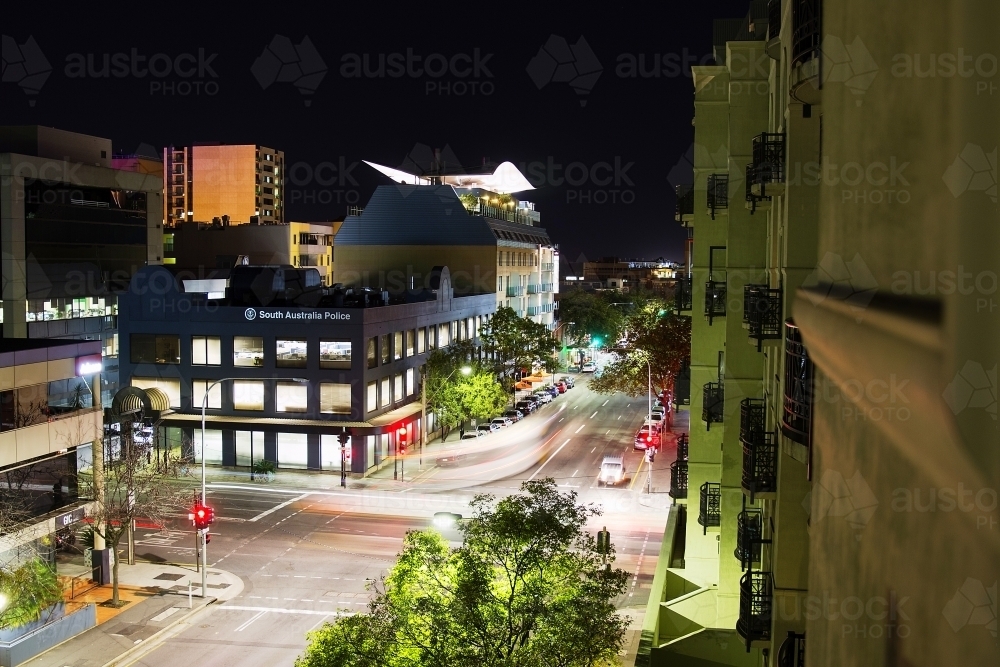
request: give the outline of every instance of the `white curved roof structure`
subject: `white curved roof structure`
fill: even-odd
[[[499,165],[492,173],[478,174],[448,174],[440,176],[441,182],[460,188],[480,188],[501,194],[515,193],[535,189],[531,184],[512,162],[506,161]],[[430,178],[367,161],[363,162],[374,168],[398,183],[414,185],[427,185],[431,183]]]

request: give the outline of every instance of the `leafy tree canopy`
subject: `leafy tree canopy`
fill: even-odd
[[[480,336],[483,348],[493,365],[493,370],[507,392],[514,386],[514,374],[521,368],[529,369],[538,364],[550,372],[557,370],[557,361],[555,357],[558,344],[546,325],[518,316],[514,310],[508,307],[500,307],[482,330]]]

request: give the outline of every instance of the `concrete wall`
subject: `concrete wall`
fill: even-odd
[[[337,246],[334,255],[334,282],[340,282],[348,286],[366,286],[398,291],[407,289],[411,275],[418,289],[426,285],[433,267],[443,265],[449,267],[456,296],[474,293],[492,293],[496,291],[497,261],[497,248],[493,246],[415,246],[355,245],[351,246]]]

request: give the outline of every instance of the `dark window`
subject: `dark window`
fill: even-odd
[[[15,428],[15,398],[13,390],[0,392],[0,431],[8,431]]]
[[[390,338],[389,334],[385,334],[380,337],[380,348],[381,364],[384,365],[389,363],[391,356]]]
[[[376,338],[373,337],[368,339],[367,346],[367,368],[377,368],[377,363]]]
[[[131,363],[174,364],[180,364],[180,337],[176,335],[132,334],[130,338],[131,350]]]
[[[48,394],[47,401],[49,414],[58,415],[92,407],[92,396],[84,381],[79,377],[48,382]]]

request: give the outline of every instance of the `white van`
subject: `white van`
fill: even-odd
[[[603,460],[598,478],[598,485],[602,484],[607,485],[616,485],[624,480],[624,458],[620,455],[605,455]]]

